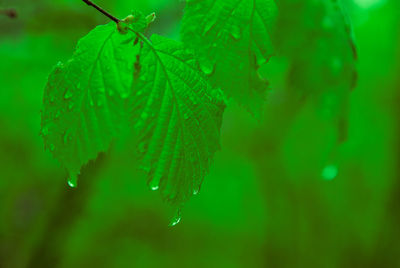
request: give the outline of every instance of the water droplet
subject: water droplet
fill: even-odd
[[[141,117],[144,121],[145,120],[148,118],[148,114],[145,112],[144,111],[141,115]]]
[[[339,74],[340,70],[341,72],[342,67],[342,63],[340,59],[338,58],[334,58],[331,63],[332,72],[335,74]]]
[[[268,60],[263,57],[261,55],[257,57],[256,60],[257,65],[260,66],[268,62]]]
[[[181,213],[180,209],[178,209],[175,216],[172,219],[169,225],[171,227],[176,226],[181,220]]]
[[[207,75],[209,75],[213,73],[215,66],[215,64],[209,61],[202,61],[204,62],[200,62],[200,67],[203,72]]]
[[[334,28],[334,23],[332,19],[329,16],[325,16],[322,22],[322,26],[325,30],[329,30]]]
[[[121,98],[125,99],[129,97],[130,93],[129,95],[129,92],[123,92],[120,94]]]
[[[338,174],[338,167],[336,165],[330,164],[326,166],[325,167],[323,170],[321,175],[323,179],[327,180],[331,180],[335,179]]]
[[[94,107],[92,106],[94,106],[94,102],[91,96],[89,96],[89,102],[90,106]]]
[[[68,186],[70,186],[72,188],[76,188],[77,186],[77,176],[75,175],[71,175],[71,176],[68,180]]]
[[[64,99],[66,100],[70,99],[73,95],[72,91],[68,89],[67,89],[64,94]]]
[[[159,189],[159,186],[157,185],[154,186],[153,187],[152,185],[151,190],[155,191]]]
[[[47,136],[49,132],[49,130],[47,126],[46,126],[42,128],[41,133],[43,136]]]
[[[241,38],[241,30],[237,25],[233,25],[230,33],[233,38],[233,39],[238,40]]]
[[[193,190],[193,195],[198,195],[199,191],[199,189],[197,188]]]
[[[159,189],[160,179],[162,179],[158,176],[155,177],[151,180],[149,185],[151,189],[151,190],[155,191]]]

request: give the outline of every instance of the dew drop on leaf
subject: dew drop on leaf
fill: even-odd
[[[144,121],[145,120],[148,118],[148,114],[145,112],[144,111],[141,115],[141,117]]]
[[[128,98],[130,94],[127,92],[123,92],[120,94],[123,99],[124,99]]]
[[[47,126],[46,126],[42,128],[41,133],[43,136],[47,136],[49,134],[49,130]]]
[[[71,176],[68,180],[68,186],[70,186],[72,188],[76,188],[77,186],[77,177],[75,176]]]
[[[66,100],[70,99],[73,95],[72,91],[67,89],[65,93],[64,94],[64,99]]]
[[[207,75],[209,75],[213,73],[215,66],[215,64],[209,61],[202,61],[204,62],[200,62],[200,67],[203,72]]]
[[[239,40],[241,37],[241,30],[238,26],[234,25],[233,26],[230,33],[232,37],[236,40]]]

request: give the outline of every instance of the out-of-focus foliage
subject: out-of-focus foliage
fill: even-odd
[[[182,25],[182,40],[197,52],[201,69],[209,76],[214,86],[222,88],[226,93],[249,110],[255,116],[260,117],[268,84],[266,80],[258,75],[258,68],[271,57],[273,50],[270,38],[273,31],[272,26],[277,14],[275,2],[271,0],[196,0],[187,2]]]
[[[358,85],[349,97],[348,139],[338,146],[336,126],[317,111],[312,99],[308,99],[299,107],[297,101],[288,97],[286,78],[290,66],[286,60],[277,60],[263,66],[260,71],[274,86],[268,97],[263,119],[258,123],[241,108],[231,104],[226,111],[221,132],[222,150],[218,153],[200,194],[186,204],[181,223],[172,228],[167,226],[173,212],[147,187],[145,175],[132,168],[135,163],[125,149],[116,147],[109,155],[101,157],[84,168],[78,189],[70,189],[66,183],[67,175],[48,152],[44,152],[40,131],[40,109],[47,75],[57,60],[65,62],[72,55],[75,43],[97,25],[107,23],[107,19],[77,0],[2,0],[0,7],[16,7],[18,19],[0,16],[0,267],[396,267],[400,266],[399,196],[400,192],[399,147],[399,94],[400,2],[393,0],[342,0],[353,24],[359,54],[357,67],[359,74]],[[178,0],[153,1],[100,0],[96,1],[122,19],[130,9],[142,10],[147,14],[155,10],[158,20],[149,30],[177,39],[184,5]],[[314,57],[326,57],[317,53]]]

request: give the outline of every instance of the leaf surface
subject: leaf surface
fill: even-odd
[[[214,86],[222,88],[227,95],[232,97],[256,116],[260,115],[268,83],[258,75],[257,69],[270,58],[273,52],[270,36],[272,32],[273,21],[276,16],[276,7],[273,0],[188,0],[182,25],[182,38],[185,44],[195,49],[199,56],[199,63],[202,70],[209,75]]]
[[[181,203],[193,194],[198,193],[202,180],[208,171],[213,155],[219,148],[219,135],[224,107],[221,91],[211,87],[202,73],[198,71],[193,54],[180,43],[154,34],[151,43],[145,44],[140,59],[142,67],[139,75],[134,84],[134,92],[131,105],[134,124],[139,136],[139,153],[142,159],[142,167],[149,173],[149,184],[153,190],[160,189],[164,197],[170,201],[177,204]]]
[[[126,42],[132,39],[132,35],[121,35],[116,29],[115,24],[110,24],[103,26],[99,26],[79,41],[73,57],[65,64],[59,63],[50,75],[44,93],[44,108],[42,114],[42,136],[44,137],[45,147],[50,150],[53,154],[66,168],[70,175],[70,184],[76,184],[76,179],[82,166],[97,157],[98,153],[107,151],[113,139],[117,136],[124,116],[124,103],[130,92],[132,81],[134,55]]]

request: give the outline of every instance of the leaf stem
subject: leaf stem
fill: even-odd
[[[81,0],[89,6],[91,6],[93,7],[107,17],[113,21],[118,24],[121,20],[115,17],[108,12],[91,1],[89,0]]]

